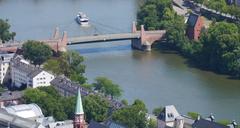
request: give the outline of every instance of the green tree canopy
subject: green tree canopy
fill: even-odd
[[[195,112],[188,112],[187,115],[193,119],[195,120],[199,117],[197,116],[200,116],[200,114]]]
[[[107,119],[108,115],[108,113],[110,106],[109,102],[105,99],[101,98],[100,96],[94,95],[90,95],[83,98],[83,107],[86,117],[86,121],[89,122],[93,119],[94,120],[100,122],[101,122]]]
[[[158,107],[152,110],[154,111],[152,113],[156,116],[158,116],[161,112],[163,109],[163,107]]]
[[[52,54],[52,49],[47,45],[41,42],[32,40],[28,40],[30,41],[25,42],[22,47],[23,53],[23,55],[25,59],[29,59],[34,65],[40,65],[50,58],[51,57],[53,53]]]
[[[62,100],[62,98],[56,91],[52,86],[48,86],[50,87],[42,87],[35,89],[29,89],[25,90],[24,95],[24,99],[26,103],[35,103],[39,105],[42,110],[44,115],[47,116],[52,116],[56,118],[54,119],[61,120],[65,120],[68,118],[66,113],[65,112]]]
[[[146,128],[147,126],[147,122],[148,122],[145,116],[146,116],[147,109],[146,109],[145,105],[142,101],[138,100],[134,100],[136,101],[131,105],[125,108],[120,109],[114,112],[112,115],[113,120],[117,122],[125,125],[130,128]]]
[[[202,57],[201,60],[202,60],[202,64],[208,68],[219,72],[224,73],[230,72],[231,74],[239,76],[240,64],[240,36],[238,27],[235,24],[223,22],[219,22],[211,26],[210,27],[208,31],[202,36],[201,41],[203,43],[203,47],[201,53],[200,53]]]
[[[0,40],[2,40],[2,43],[5,43],[6,41],[13,40],[16,34],[15,32],[10,32],[10,30],[9,30],[11,26],[10,25],[8,22],[8,20],[6,20],[0,19]]]
[[[72,51],[68,51],[64,53],[62,53],[59,57],[55,58],[52,58],[48,60],[44,63],[44,69],[51,71],[55,74],[59,75],[63,74],[67,77],[74,81],[79,83],[82,84],[86,82],[86,79],[83,74],[85,73],[85,65],[82,64],[84,60],[84,59],[78,52]]]
[[[103,93],[107,95],[109,95],[113,97],[114,98],[118,98],[122,95],[122,91],[119,86],[118,84],[114,84],[112,81],[105,77],[98,77],[95,79],[95,83],[93,83],[95,91],[96,90],[98,90]]]

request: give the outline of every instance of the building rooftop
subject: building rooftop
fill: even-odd
[[[1,108],[0,111],[0,127],[4,127],[2,126],[8,127],[9,123],[11,128],[11,126],[13,126],[21,128],[44,128],[41,124],[32,120],[27,119],[20,117],[18,117],[18,116],[7,113],[4,110],[3,112]]]
[[[76,95],[78,91],[78,88],[80,88],[81,94],[84,96],[88,95],[90,92],[90,91],[80,86],[81,85],[75,82],[72,82],[71,80],[66,77],[62,75],[60,76],[58,76],[50,82],[52,86],[53,85],[55,87],[62,88],[62,89],[67,91],[73,93],[73,95]]]
[[[189,16],[189,17],[187,22],[188,26],[192,27],[196,27],[195,26],[198,20],[199,17],[200,16],[194,13],[191,13]]]
[[[75,114],[84,114],[82,103],[81,95],[80,88],[78,88],[77,101],[75,109]]]
[[[75,96],[77,93],[78,88],[80,88],[81,94],[82,96],[86,96],[90,94],[98,95],[100,93],[97,93],[93,91],[91,91],[83,87],[79,84],[75,82],[73,82],[69,79],[66,77],[62,75],[58,76],[49,83],[54,86],[56,88],[61,88],[61,89],[71,93]],[[113,107],[118,109],[119,108],[125,107],[123,106],[125,105],[120,102],[114,99],[110,99],[106,97],[103,98],[106,98],[110,103],[112,107],[113,105]]]
[[[24,60],[23,57],[22,57],[18,55],[12,59],[12,64],[11,66],[21,71],[21,72],[25,72],[26,73],[28,77],[33,78],[44,70],[40,69],[42,68],[36,67],[28,62],[29,61]]]
[[[73,128],[73,121],[71,120],[66,120],[64,121],[59,121],[52,123],[51,123],[46,127],[51,128]]]
[[[104,125],[95,121],[91,120],[90,124],[89,124],[88,128],[106,128],[108,127]]]
[[[8,91],[4,91],[6,92],[0,92],[0,101],[7,101],[14,100],[22,98],[23,94],[23,92],[19,91],[12,91],[14,92]]]
[[[19,105],[9,106],[1,109],[5,110],[8,113],[14,115],[24,118],[32,119],[35,120],[35,119],[40,117],[44,117],[44,116],[40,107],[36,104],[23,104]]]
[[[2,53],[4,52],[0,53],[0,62],[10,62],[11,58],[13,58],[14,54],[15,53]]]
[[[227,126],[217,123],[213,121],[208,120],[201,118],[200,119],[195,121],[192,126],[194,128],[229,128],[229,126]]]
[[[176,109],[174,105],[168,105],[170,106],[165,106],[162,112],[159,114],[158,119],[159,119],[165,122],[174,121],[175,119],[176,118],[180,116],[181,116]]]

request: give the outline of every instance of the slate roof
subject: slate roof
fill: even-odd
[[[195,128],[229,128],[229,126],[227,126],[217,123],[213,121],[211,121],[204,119],[201,118],[200,120],[196,120],[193,124],[192,127]]]
[[[196,27],[195,26],[198,20],[199,17],[200,16],[194,13],[191,13],[189,17],[187,22],[188,26],[192,27]]]
[[[88,128],[108,128],[106,126],[95,121],[91,120],[89,125]]]
[[[107,120],[104,124],[109,128],[127,128],[127,127],[112,120]]]
[[[27,64],[21,61],[23,59],[19,56],[16,56],[16,57],[12,59],[12,64],[11,66],[21,71],[21,72],[25,72],[26,73],[28,77],[32,78],[34,77],[43,71],[42,69],[34,66],[30,64]]]
[[[58,90],[60,89],[72,94],[74,97],[77,93],[78,88],[80,88],[81,94],[82,96],[86,96],[90,94],[97,95],[99,94],[93,91],[90,91],[87,89],[83,87],[79,84],[75,82],[73,82],[69,79],[66,77],[62,75],[56,77],[49,83],[52,85]],[[124,105],[120,102],[119,101],[114,99],[110,99],[106,97],[103,98],[105,98],[110,102],[111,106],[112,106],[116,109],[124,107]],[[61,91],[60,93],[62,95],[63,95]]]
[[[24,93],[20,91],[16,91],[10,92],[12,91],[8,91],[4,92],[0,92],[0,101],[5,101],[14,100],[22,98],[23,94]]]
[[[90,92],[86,89],[82,87],[77,83],[76,82],[72,82],[71,80],[66,77],[62,75],[60,76],[58,76],[51,81],[50,84],[57,88],[60,88],[67,91],[68,92],[73,93],[71,94],[76,95],[78,90],[78,88],[80,88],[81,94],[84,96],[88,95]]]

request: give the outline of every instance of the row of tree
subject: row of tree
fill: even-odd
[[[142,24],[146,24],[146,29],[166,29],[167,31],[166,35],[166,39],[169,45],[173,48],[177,50],[186,57],[190,58],[189,60],[193,62],[198,66],[202,68],[212,70],[220,73],[224,73],[232,75],[235,77],[240,77],[240,29],[239,25],[231,23],[223,22],[218,22],[220,23],[213,22],[210,26],[208,30],[202,32],[201,36],[199,41],[193,41],[188,39],[185,35],[186,26],[184,22],[184,18],[176,14],[172,9],[171,0],[148,0],[141,8],[138,15],[138,21]]]
[[[232,5],[228,5],[226,1],[227,0],[193,0],[197,3],[203,4],[209,8],[210,8],[222,13],[226,13],[236,17],[236,18],[240,19],[240,7],[238,7],[238,6],[234,4]]]
[[[87,95],[89,96],[82,97],[83,101],[83,107],[85,115],[86,121],[89,122],[93,120],[100,122],[101,122],[105,121],[110,118],[115,121],[128,127],[135,128],[156,128],[156,121],[154,120],[147,120],[146,115],[147,110],[145,106],[144,102],[143,102],[139,100],[135,100],[133,104],[121,109],[117,110],[113,112],[110,111],[111,109],[109,101],[99,95]],[[50,87],[41,87],[34,89],[29,89],[25,90],[24,95],[25,104],[26,103],[34,103],[38,104],[41,108],[45,116],[53,116],[56,120],[60,120],[73,119],[74,117],[74,113],[76,102],[76,97],[64,97],[58,94],[59,93],[55,90],[53,86],[48,86]]]
[[[41,108],[45,116],[53,116],[56,120],[60,120],[73,119],[74,117],[74,113],[76,102],[76,97],[64,97],[58,94],[58,92],[54,89],[53,85],[48,87],[40,87],[36,89],[29,89],[25,90],[24,97],[25,102],[28,103],[34,103],[38,104]],[[104,121],[107,117],[110,106],[109,102],[105,99],[99,96],[95,95],[88,95],[90,96],[83,97],[83,106],[86,117],[86,119],[88,122],[93,119],[93,120],[98,121]]]

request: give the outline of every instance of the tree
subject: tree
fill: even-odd
[[[51,48],[47,45],[42,42],[32,40],[28,40],[30,41],[25,42],[22,47],[23,53],[23,55],[25,59],[29,59],[34,65],[40,65],[50,58],[52,55],[53,54]]]
[[[209,0],[207,4],[208,6],[208,7],[220,12],[226,12],[226,9],[227,5],[225,0]]]
[[[100,122],[101,122],[107,119],[108,115],[108,113],[110,106],[109,102],[105,99],[101,98],[100,96],[94,95],[89,95],[83,98],[83,107],[86,117],[86,121],[89,122],[92,120],[94,120]]]
[[[93,84],[95,88],[93,89],[98,90],[106,95],[109,95],[114,98],[118,98],[122,95],[122,91],[119,86],[119,85],[113,83],[112,81],[105,77],[98,77],[95,79],[95,83],[93,83]]]
[[[61,62],[57,60],[59,59],[48,59],[44,64],[44,69],[50,71],[51,71],[55,74],[58,75],[62,74],[62,70],[60,66],[60,64]]]
[[[223,22],[219,22],[211,26],[210,27],[208,31],[203,35],[201,39],[200,39],[203,44],[203,47],[201,53],[200,51],[202,63],[206,68],[222,73],[230,73],[233,75],[237,76],[239,73],[240,62],[239,61],[240,55],[240,51],[239,49],[240,45],[239,30],[237,26],[235,24]]]
[[[161,112],[163,109],[163,107],[157,107],[159,108],[155,108],[152,113],[156,116],[158,116]]]
[[[200,116],[200,114],[195,112],[188,112],[187,115],[193,119],[195,120],[199,117],[197,116]]]
[[[44,63],[44,69],[48,70],[53,72],[53,73],[58,75],[63,74],[67,77],[71,79],[71,80],[80,83],[78,84],[82,84],[85,83],[87,79],[82,75],[85,73],[85,65],[82,64],[84,60],[85,59],[76,52],[74,51],[68,51],[66,52],[61,54],[60,57],[56,58],[52,58],[50,59]]]
[[[42,110],[44,115],[47,116],[52,116],[56,118],[54,119],[61,120],[65,120],[68,118],[66,112],[65,114],[64,104],[69,104],[66,102],[62,102],[62,98],[56,91],[52,86],[48,86],[50,87],[44,87],[33,89],[26,89],[23,97],[25,101],[25,103],[35,103],[39,105]]]
[[[157,128],[157,120],[151,119],[148,121],[147,128]]]
[[[9,25],[8,20],[4,20],[0,19],[0,40],[2,40],[2,43],[5,43],[6,41],[13,40],[16,34],[15,32],[10,32],[10,30],[9,30],[11,26]]]
[[[112,114],[112,119],[117,122],[125,125],[130,128],[145,128],[147,127],[147,123],[146,114],[147,110],[144,103],[143,102],[139,100],[135,100],[133,104],[132,105],[125,108],[120,109],[116,111]]]

